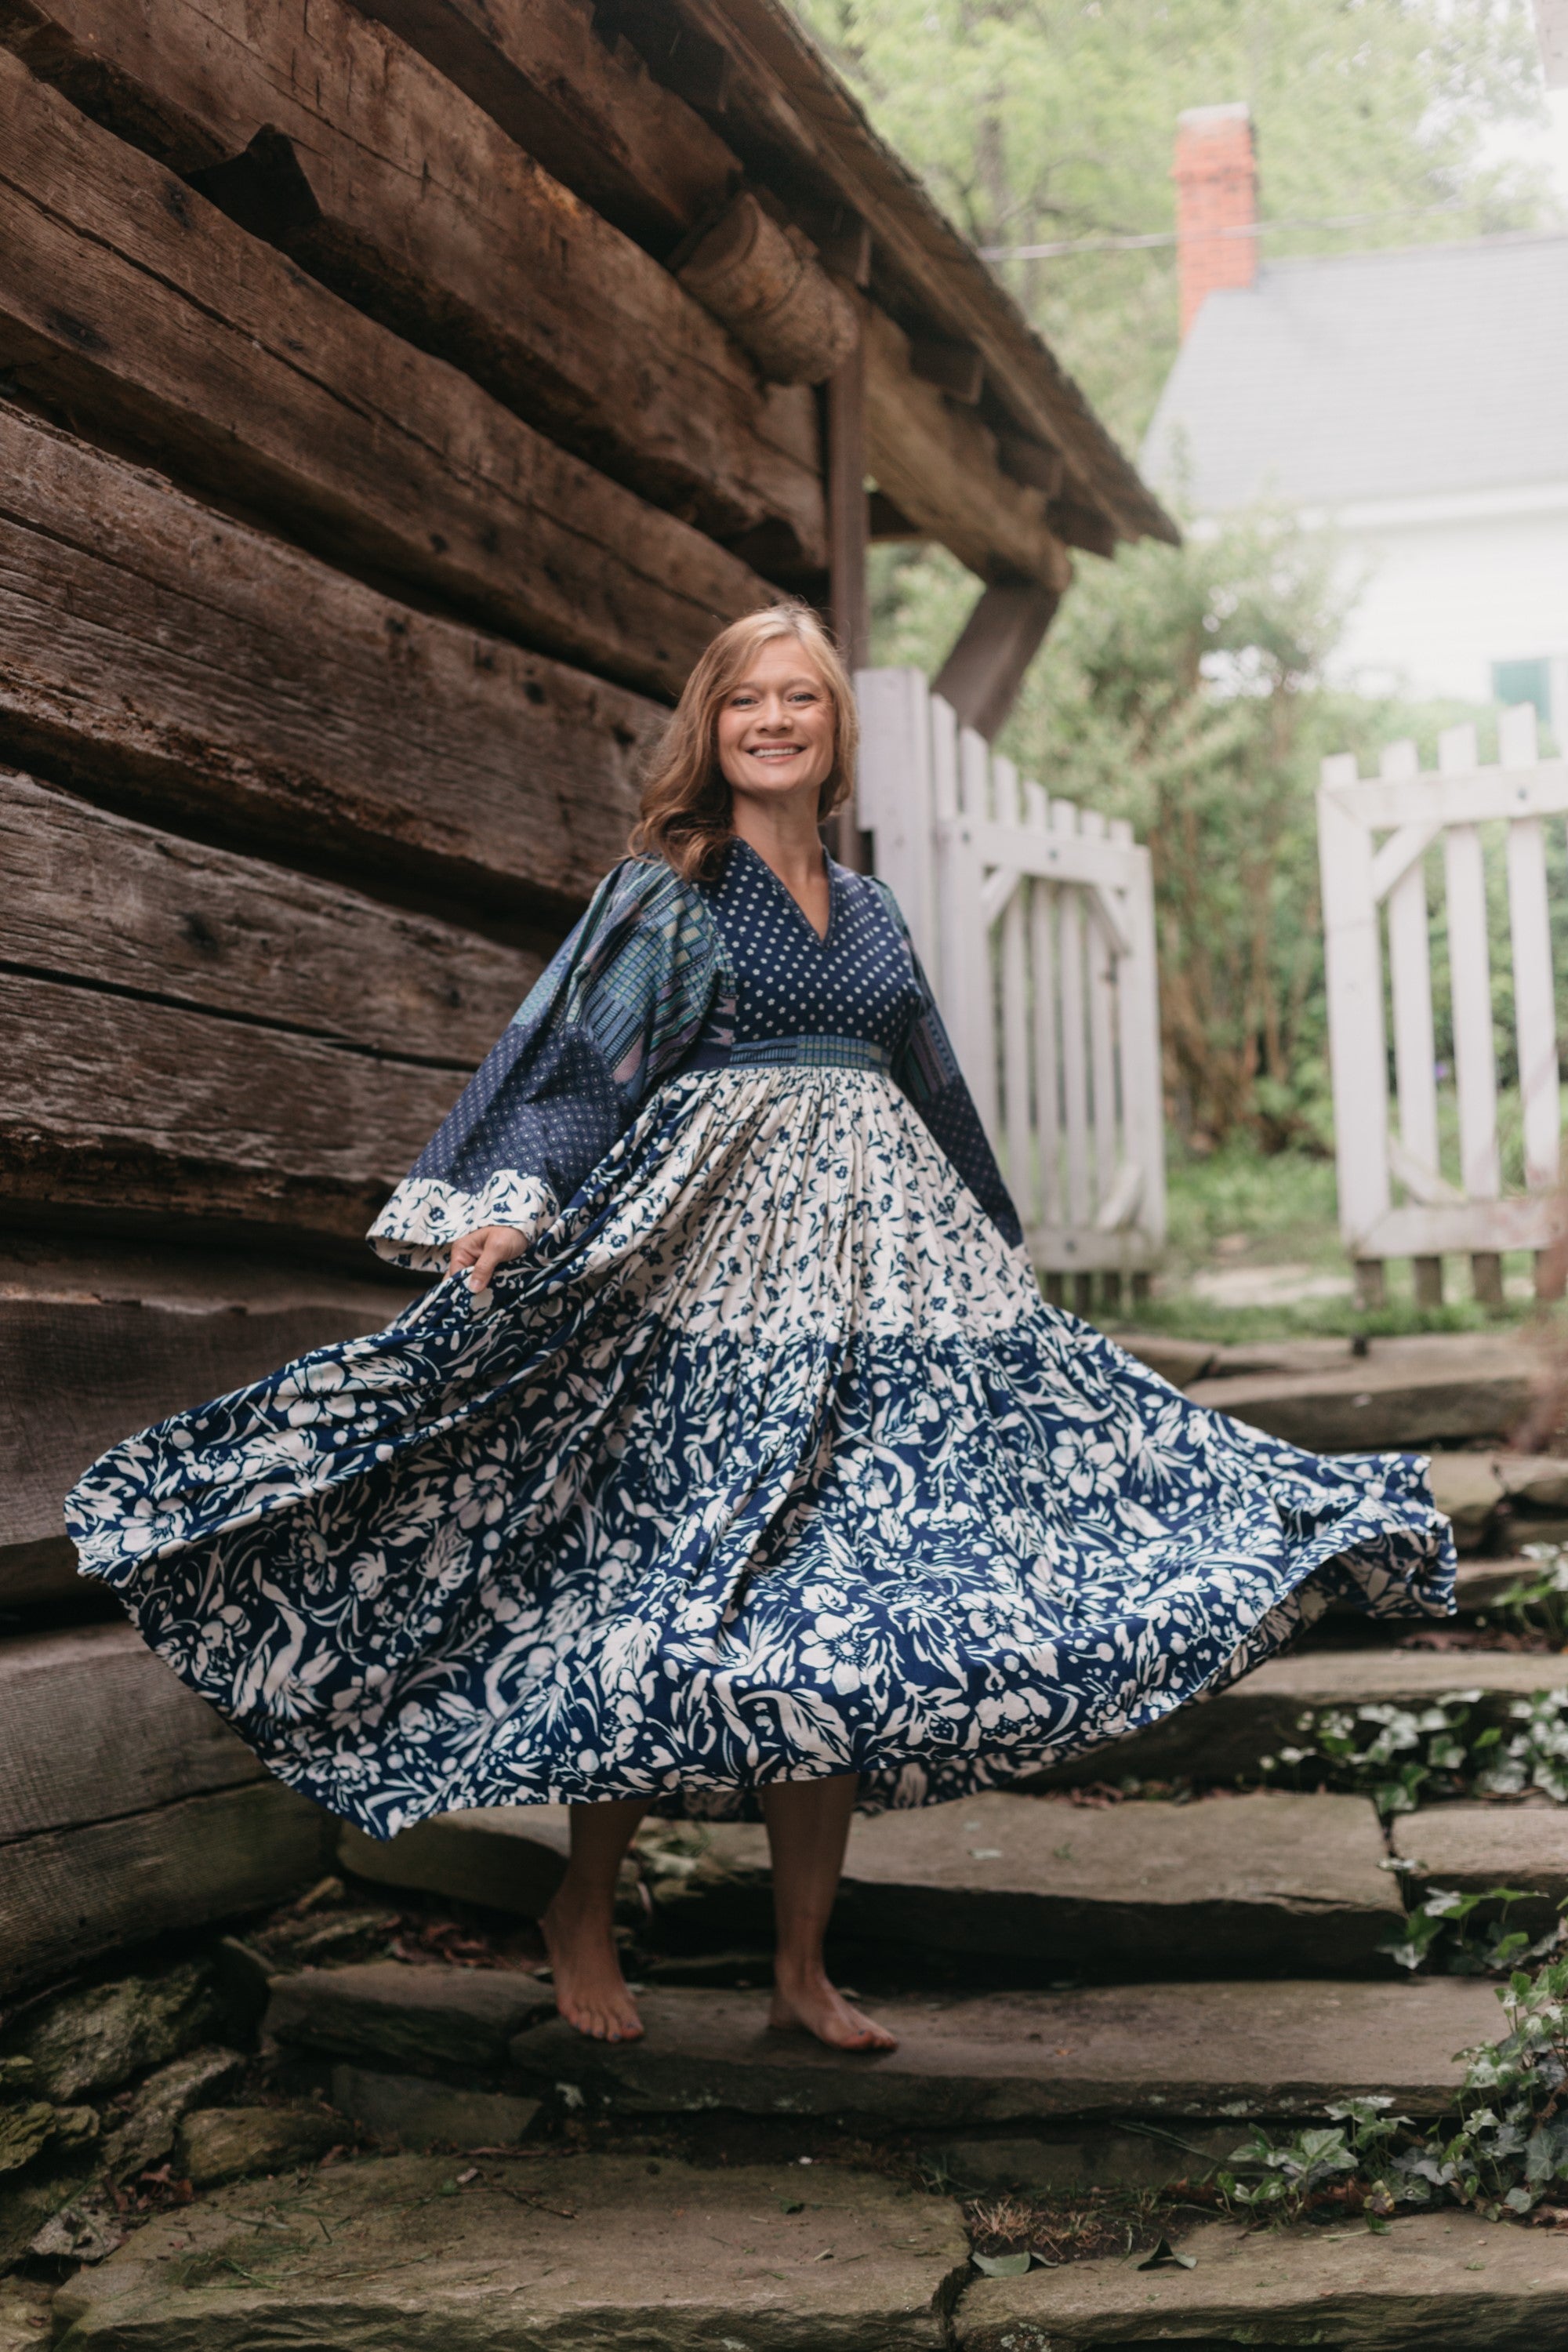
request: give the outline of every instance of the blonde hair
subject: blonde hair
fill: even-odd
[[[793,637],[817,672],[835,710],[834,762],[819,791],[818,821],[823,822],[848,799],[854,787],[858,727],[851,680],[829,634],[810,607],[792,600],[747,614],[721,630],[704,651],[689,678],[645,780],[638,819],[627,844],[632,855],[661,857],[688,881],[710,875],[733,835],[731,790],[717,756],[717,721],[721,706],[764,644]]]

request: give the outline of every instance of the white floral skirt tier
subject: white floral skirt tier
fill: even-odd
[[[725,970],[725,1049],[653,1078],[564,1202],[539,1153],[513,1175],[512,1210],[535,1237],[481,1299],[445,1278],[377,1335],[333,1346],[114,1448],[79,1485],[69,1515],[85,1569],[116,1587],[149,1643],[223,1713],[279,1777],[379,1837],[447,1808],[645,1796],[666,1813],[742,1813],[767,1782],[858,1771],[867,1802],[903,1806],[959,1796],[1097,1748],[1231,1680],[1278,1646],[1332,1591],[1376,1615],[1449,1611],[1453,1546],[1413,1457],[1317,1458],[1191,1402],[1088,1326],[1045,1303],[1023,1251],[945,1151],[910,1090],[882,1067],[733,1059],[734,971]],[[472,1171],[413,1177],[380,1226],[396,1254],[436,1265]]]

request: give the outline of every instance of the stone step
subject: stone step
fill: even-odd
[[[889,1953],[942,1952],[1009,1965],[1010,1981],[1149,1976],[1154,1956],[1162,1977],[1387,1973],[1393,1965],[1377,1948],[1404,1917],[1376,1812],[1368,1798],[1265,1793],[1220,1795],[1181,1805],[1135,1801],[1095,1809],[1005,1791],[855,1822],[832,1926],[835,1937]],[[766,1943],[773,1925],[766,1832],[747,1824],[707,1824],[694,1869],[689,1829],[646,1828],[640,1843],[661,1929],[656,1939],[685,1951]]]
[[[1481,1438],[1504,1443],[1531,1412],[1545,1370],[1542,1357],[1529,1342],[1507,1334],[1462,1334],[1373,1340],[1359,1358],[1345,1341],[1299,1342],[1273,1350],[1220,1350],[1204,1376],[1182,1383],[1193,1399],[1311,1450],[1328,1453],[1432,1448]]]
[[[1568,1809],[1546,1801],[1514,1804],[1457,1802],[1420,1809],[1393,1822],[1391,1842],[1394,1854],[1417,1865],[1404,1874],[1407,1902],[1416,1904],[1439,1888],[1477,1895],[1505,1885],[1531,1898],[1509,1906],[1509,1924],[1537,1937],[1554,1923],[1568,1895]]]
[[[1568,1462],[1553,1456],[1489,1450],[1435,1451],[1429,1455],[1431,1485],[1436,1503],[1451,1518],[1459,1552],[1476,1552],[1504,1530],[1514,1544],[1530,1542],[1538,1528],[1542,1540],[1550,1541],[1568,1502]]]
[[[956,2203],[852,2166],[756,2163],[708,2170],[672,2157],[574,2156],[544,2150],[522,2159],[365,2158],[268,2183],[262,2213],[254,2185],[217,2190],[149,2221],[110,2255],[58,2287],[28,2281],[7,2292],[0,2315],[7,2343],[51,2339],[62,2352],[256,2352],[260,2345],[332,2346],[335,2352],[495,2352],[514,2345],[540,2352],[1134,2352],[1175,2343],[1198,2352],[1317,2347],[1330,2352],[1533,2352],[1568,2336],[1568,2234],[1501,2227],[1454,2208],[1399,2219],[1374,2235],[1362,2223],[1258,2231],[1215,2220],[1181,2232],[1182,2264],[1152,2268],[1121,2252],[996,2279],[973,2269]]]
[[[1163,1780],[1185,1778],[1222,1784],[1258,1777],[1262,1759],[1302,1741],[1300,1717],[1310,1711],[1384,1704],[1420,1709],[1454,1692],[1477,1692],[1476,1721],[1506,1724],[1510,1703],[1539,1691],[1568,1692],[1568,1654],[1484,1652],[1440,1653],[1378,1649],[1312,1649],[1269,1661],[1211,1699],[1184,1706],[1157,1725],[1040,1775],[1029,1785],[1046,1790],[1127,1778]]]
[[[873,2004],[901,2039],[887,2056],[834,2053],[803,2035],[769,2030],[764,1991],[656,1989],[641,1995],[647,2039],[614,2049],[585,2041],[555,2016],[548,1986],[519,1972],[376,1963],[277,1978],[265,2029],[289,2051],[345,2064],[572,2103],[570,2089],[621,2113],[683,2115],[724,2108],[754,2115],[864,2117],[929,2134],[963,2126],[1093,2120],[1136,2114],[1193,2117],[1310,2115],[1341,2094],[1388,2090],[1413,2112],[1441,2112],[1460,2075],[1452,2053],[1497,2033],[1500,2012],[1489,1983],[1439,1976],[1382,1983],[1303,1979],[1167,1983],[963,1995],[893,1994]]]
[[[535,1805],[444,1814],[420,1823],[388,1841],[375,1841],[351,1824],[341,1829],[337,1849],[340,1866],[378,1885],[426,1891],[452,1900],[471,1901],[535,1918],[547,1906],[563,1873],[569,1850],[568,1808],[556,1805]]]
[[[522,1970],[409,1965],[389,1960],[280,1975],[272,1979],[264,2031],[283,2043],[392,2071],[484,2080],[505,2067],[510,2043],[518,2033],[553,2011],[553,1995],[547,1984]]]
[[[704,2172],[677,2159],[541,2153],[458,2167],[452,2159],[406,2157],[343,2162],[306,2177],[268,2181],[261,2217],[255,2186],[215,2192],[146,2224],[99,2267],[82,2270],[57,2294],[54,2315],[60,2352],[245,2352],[265,2346],[333,2347],[333,2352],[501,2352],[501,2347],[689,2352],[694,2346],[744,2352],[943,2352],[948,2309],[971,2272],[957,2206],[873,2173],[761,2163]]]
[[[803,2035],[770,2031],[763,1992],[657,1990],[640,2000],[647,2038],[626,2046],[590,2043],[555,2017],[518,2034],[510,2050],[514,2078],[529,2092],[624,2116],[685,2116],[723,2110],[758,2116],[834,2119],[858,2126],[940,2135],[977,2126],[1074,2126],[1143,2116],[1170,2125],[1315,2116],[1343,2095],[1393,2094],[1402,2112],[1428,2116],[1445,2111],[1463,2074],[1453,2053],[1498,2034],[1500,2015],[1489,1983],[1446,1976],[1386,1984],[1287,1980],[1123,1986],[943,1998],[901,1995],[874,2001],[875,2013],[900,2035],[900,2049],[885,2054],[837,2053]]]
[[[1568,2341],[1568,2234],[1493,2225],[1473,2214],[1448,2209],[1397,2220],[1376,2235],[1356,2221],[1342,2228],[1246,2231],[1229,2223],[1208,2223],[1182,2237],[1179,2249],[1193,2264],[1148,2270],[1123,2256],[1070,2263],[1013,2278],[975,2278],[953,2315],[956,2352],[1144,2352],[1175,2342],[1193,2352],[1314,2346],[1334,2352],[1531,2352]]]

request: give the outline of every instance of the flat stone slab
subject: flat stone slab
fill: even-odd
[[[488,1809],[435,1816],[385,1842],[373,1839],[350,1824],[341,1830],[337,1850],[340,1865],[359,1877],[389,1886],[412,1888],[536,1917],[545,1909],[563,1874],[569,1852],[569,1810],[563,1805]]]
[[[273,1979],[264,2029],[282,2042],[350,2060],[365,2059],[419,2074],[450,2069],[492,2074],[504,2065],[509,2041],[540,2015],[553,2012],[553,1993],[542,1980],[518,1971],[377,1962],[335,1969],[307,1970]]]
[[[256,2352],[262,2345],[368,2352],[942,2352],[944,2306],[968,2265],[956,2206],[839,2167],[758,2166],[705,2172],[670,2159],[552,2157],[482,2163],[465,2183],[453,2158],[365,2159],[320,2171],[303,2189],[281,2184],[259,2215],[256,2190],[218,2193],[147,2225],[97,2270],[80,2272],[56,2297],[57,2352]]]
[[[1145,2271],[1128,2259],[1081,2262],[1011,2279],[977,2279],[966,2289],[954,2318],[958,2352],[1089,2352],[1101,2347],[1137,2352],[1170,2342],[1212,2352],[1226,2347],[1322,2347],[1331,2352],[1536,2352],[1563,2342],[1568,2330],[1568,2235],[1485,2222],[1457,2209],[1396,2220],[1385,2233],[1371,2234],[1363,2227],[1245,2232],[1229,2224],[1208,2224],[1181,2238],[1194,2267]]]
[[[1548,1804],[1506,1805],[1457,1802],[1424,1809],[1394,1821],[1392,1837],[1394,1853],[1421,1865],[1405,1877],[1412,1905],[1437,1887],[1474,1895],[1502,1886],[1521,1890],[1535,1899],[1510,1906],[1509,1923],[1537,1935],[1555,1921],[1559,1906],[1568,1896],[1568,1809]]]
[[[331,2072],[331,2105],[369,2133],[396,2141],[405,2147],[493,2148],[520,2141],[542,2110],[539,2098],[457,2087],[421,2076],[386,2073],[339,2063]]]
[[[1157,2119],[1312,2116],[1343,2095],[1392,2094],[1405,2113],[1444,2113],[1463,2074],[1454,2053],[1498,2035],[1501,2018],[1490,1985],[1466,1978],[1431,1978],[1382,1985],[1297,1980],[1098,1987],[1057,1993],[998,1993],[960,2000],[902,1996],[868,2004],[901,2039],[891,2053],[837,2053],[804,2035],[768,2030],[766,1995],[742,1991],[657,1990],[640,1999],[647,2039],[626,2046],[593,2044],[554,2018],[517,2037],[510,2053],[516,2076],[537,2093],[626,2114],[684,2115],[719,2109],[754,2115],[853,2120],[934,2134],[982,2124],[1142,2116]]]
[[[1456,1601],[1459,1614],[1481,1614],[1498,1606],[1504,1595],[1521,1581],[1534,1580],[1540,1574],[1539,1563],[1516,1553],[1508,1557],[1461,1559],[1457,1567]],[[1510,1532],[1517,1541],[1530,1539],[1529,1525],[1517,1525]]]
[[[1029,1962],[1032,1977],[1147,1976],[1152,1951],[1165,1975],[1387,1971],[1377,1946],[1404,1916],[1374,1807],[1367,1798],[1267,1793],[1215,1797],[1184,1805],[1139,1801],[1095,1810],[1005,1791],[855,1822],[833,1931],[846,1937]],[[723,1824],[710,1829],[709,1870],[658,1885],[662,1914],[683,1943],[765,1936],[771,1915],[765,1834],[758,1828]]]
[[[1318,1343],[1320,1352],[1281,1349],[1271,1360],[1282,1368],[1233,1372],[1222,1350],[1219,1373],[1188,1385],[1192,1398],[1306,1448],[1325,1452],[1419,1449],[1476,1438],[1504,1440],[1523,1419],[1542,1375],[1542,1359],[1528,1343],[1510,1337],[1463,1334],[1374,1340],[1366,1357],[1352,1357],[1344,1342]]]
[[[1033,1785],[1049,1789],[1105,1780],[1190,1778],[1217,1783],[1258,1777],[1261,1759],[1287,1745],[1303,1745],[1300,1719],[1309,1710],[1381,1704],[1422,1707],[1455,1692],[1479,1692],[1478,1717],[1503,1724],[1510,1701],[1540,1690],[1568,1688],[1568,1656],[1553,1654],[1398,1652],[1373,1647],[1358,1651],[1310,1651],[1268,1661],[1226,1690],[1182,1708],[1161,1723],[1039,1776]]]

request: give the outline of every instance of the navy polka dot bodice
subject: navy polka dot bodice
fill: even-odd
[[[723,944],[729,987],[714,1010],[695,1058],[699,1066],[793,1063],[889,1070],[921,1012],[923,1001],[900,933],[878,887],[828,859],[830,916],[826,935],[820,937],[786,887],[748,843],[734,841],[720,877],[703,887]]]

